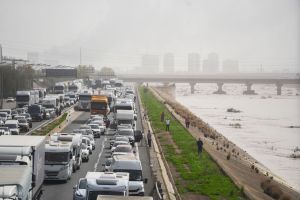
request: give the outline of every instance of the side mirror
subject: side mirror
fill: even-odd
[[[146,177],[143,182],[146,184],[147,184],[148,180]]]
[[[135,149],[133,152],[134,153],[136,153]]]
[[[77,189],[77,185],[75,185],[74,187],[73,185],[73,190],[76,190]]]
[[[134,115],[134,119],[136,122],[137,118],[137,115]]]
[[[70,156],[69,156],[71,160],[73,157],[73,155],[71,153]]]

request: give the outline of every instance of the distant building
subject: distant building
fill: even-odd
[[[214,53],[210,53],[209,55],[208,53],[208,58],[204,60],[203,61],[203,72],[206,73],[215,73],[219,72],[219,59],[218,54]]]
[[[188,72],[192,72],[190,73],[196,72],[200,72],[200,57],[199,53],[189,53],[188,56]]]
[[[159,73],[159,57],[158,55],[154,55],[146,54],[142,56],[141,67],[142,68],[138,71],[143,74],[151,73],[151,74],[155,73]]]
[[[174,73],[174,55],[171,53],[166,53],[163,58],[163,72],[168,73]]]
[[[225,73],[238,73],[239,71],[239,62],[236,60],[232,60],[228,59],[223,61],[222,71]]]
[[[2,63],[2,47],[0,43],[0,63]]]
[[[27,60],[31,63],[35,64],[39,63],[39,53],[35,52],[28,52],[27,55]]]

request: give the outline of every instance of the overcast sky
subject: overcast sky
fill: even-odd
[[[75,65],[79,64],[79,49],[82,48],[82,54],[83,64],[92,64],[98,67],[111,66],[124,70],[139,66],[142,54],[156,54],[161,56],[165,53],[172,52],[176,58],[176,70],[186,70],[188,52],[200,52],[201,59],[205,59],[208,53],[217,52],[221,59],[238,59],[245,69],[257,68],[261,63],[267,67],[282,68],[289,68],[293,70],[299,66],[300,62],[300,0],[80,0],[0,0],[0,43],[3,47],[4,55],[26,58],[28,52],[39,52],[41,59],[52,60],[58,60],[60,64],[66,64]]]

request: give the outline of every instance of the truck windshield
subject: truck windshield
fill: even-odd
[[[16,97],[16,101],[29,101],[29,95],[17,95]]]
[[[10,129],[14,129],[18,128],[17,125],[18,124],[6,124],[3,126],[10,128]]]
[[[55,85],[54,90],[64,90],[64,86],[56,86]]]
[[[28,108],[28,112],[31,113],[40,113],[41,110],[39,106],[31,106]]]
[[[123,169],[122,169],[117,169],[112,171],[117,172],[125,172],[129,173],[129,181],[142,181],[142,171],[140,170]]]
[[[59,163],[68,163],[69,161],[69,152],[45,152],[45,162],[46,164]]]
[[[91,99],[91,95],[79,95],[79,100],[90,100]]]
[[[124,191],[90,191],[88,196],[88,200],[97,200],[98,195],[113,195],[120,196],[124,196]]]
[[[107,104],[103,102],[92,102],[91,105],[91,109],[102,110],[106,110],[107,108]]]
[[[48,104],[42,104],[43,107],[48,108],[54,108],[54,105]]]
[[[132,106],[115,106],[115,110],[133,110]]]
[[[132,120],[118,120],[118,125],[125,124],[132,124]]]

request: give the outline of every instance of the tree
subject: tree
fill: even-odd
[[[115,77],[115,73],[113,69],[108,67],[102,67],[99,74],[101,75],[99,76],[106,78],[110,78]]]

